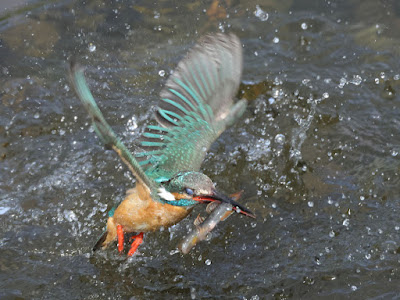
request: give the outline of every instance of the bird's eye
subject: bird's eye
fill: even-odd
[[[193,190],[189,188],[186,188],[185,190],[186,194],[191,196],[192,195],[194,194]]]

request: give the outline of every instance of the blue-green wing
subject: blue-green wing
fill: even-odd
[[[141,144],[143,151],[136,155],[147,174],[154,178],[171,175],[181,171],[193,170],[198,172],[207,151],[216,138],[244,112],[247,104],[247,100],[242,100],[234,104],[233,99],[239,87],[242,70],[242,49],[239,39],[233,34],[217,34],[204,36],[179,64],[173,74],[168,79],[164,88],[160,93],[161,101],[155,115],[158,125],[151,125],[147,127],[142,137]]]

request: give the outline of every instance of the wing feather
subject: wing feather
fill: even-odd
[[[153,180],[146,175],[139,162],[134,157],[128,149],[116,135],[104,118],[92,95],[84,77],[83,68],[78,65],[73,61],[71,61],[70,68],[70,73],[71,81],[79,98],[90,115],[94,129],[104,144],[108,146],[114,150],[128,167],[138,181],[148,188],[149,192],[156,196],[157,185]],[[160,147],[165,147],[164,143],[157,141],[152,142],[146,142],[151,146],[159,148],[155,151],[160,151]]]
[[[228,35],[220,33],[203,37],[179,64],[174,72],[169,78],[160,94],[161,100],[155,115],[158,125],[151,125],[147,127],[142,137],[141,144],[143,151],[135,155],[141,160],[140,164],[152,178],[171,175],[179,171],[188,170],[198,171],[208,149],[218,136],[244,112],[247,104],[247,100],[242,100],[234,104],[233,99],[239,87],[242,70],[242,49],[239,39],[233,34]]]

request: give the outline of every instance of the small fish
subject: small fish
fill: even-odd
[[[215,207],[214,207],[211,213],[207,219],[201,218],[200,215],[196,218],[195,222],[195,227],[181,242],[177,248],[184,254],[188,254],[193,247],[198,243],[206,239],[208,234],[213,230],[220,221],[224,221],[232,214],[233,210],[232,206],[227,203],[222,202]],[[236,202],[242,195],[243,191],[230,195],[231,198]],[[198,225],[198,220],[202,219],[204,220]],[[209,205],[212,203],[217,203],[212,201]]]

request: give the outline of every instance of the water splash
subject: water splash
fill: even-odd
[[[264,22],[268,20],[269,17],[268,13],[262,10],[259,5],[256,5],[256,11],[255,9],[254,14],[259,20]]]
[[[301,148],[303,144],[307,137],[306,133],[309,130],[315,115],[316,111],[317,104],[322,100],[320,99],[313,99],[311,96],[308,101],[310,105],[310,109],[308,115],[303,119],[298,119],[299,127],[292,130],[292,134],[291,145],[292,148],[290,156],[293,160],[295,166],[302,158],[301,152]]]

